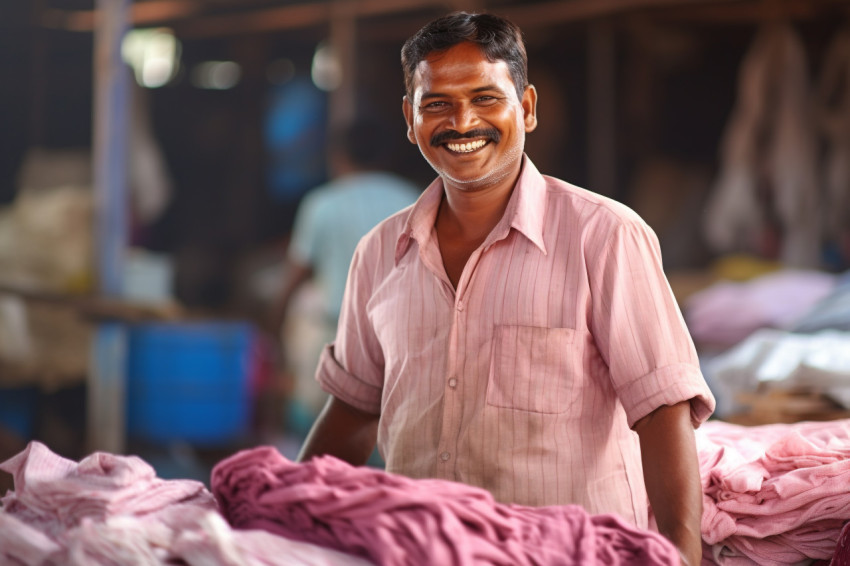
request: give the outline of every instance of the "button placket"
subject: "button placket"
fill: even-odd
[[[448,479],[454,479],[455,469],[452,455],[456,448],[457,438],[462,409],[462,398],[457,390],[458,382],[457,372],[463,358],[463,353],[459,351],[460,342],[458,337],[464,324],[463,316],[464,302],[459,298],[462,292],[460,287],[455,294],[455,312],[453,317],[449,340],[449,349],[446,384],[448,391],[444,398],[443,411],[443,425],[437,452],[437,456],[441,477]]]
[[[452,393],[445,395],[443,410],[443,424],[437,456],[439,463],[445,465],[441,467],[441,476],[450,479],[454,479],[456,462],[452,464],[453,459],[452,454],[456,452],[463,404],[463,399],[458,389],[459,380],[457,371],[463,365],[464,353],[460,349],[461,341],[458,336],[463,334],[462,329],[465,325],[468,303],[465,299],[480,253],[478,249],[469,260],[457,287],[454,291],[455,309],[450,334],[450,338],[446,385]]]

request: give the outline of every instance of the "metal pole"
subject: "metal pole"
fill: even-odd
[[[130,75],[121,58],[121,43],[128,27],[130,0],[96,0],[97,22],[94,35],[93,167],[96,211],[95,241],[98,290],[102,296],[116,298],[122,295],[123,260],[127,236],[127,170],[128,120]],[[99,324],[94,334],[88,388],[88,449],[122,453],[125,446],[125,383],[126,329],[119,323],[110,322]]]

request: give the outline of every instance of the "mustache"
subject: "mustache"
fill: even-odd
[[[490,138],[493,142],[498,143],[500,139],[500,133],[494,128],[480,128],[461,133],[455,130],[449,130],[443,131],[432,136],[430,142],[432,146],[438,146],[450,141],[456,140],[478,138]]]

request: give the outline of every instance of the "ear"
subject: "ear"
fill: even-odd
[[[417,143],[413,130],[413,109],[411,104],[407,96],[404,96],[402,108],[406,123],[407,123],[407,136],[410,142],[414,144],[418,144]]]
[[[537,95],[535,87],[532,85],[528,85],[525,89],[521,102],[523,108],[525,131],[527,132],[531,132],[536,129],[537,125],[536,109],[537,99]]]

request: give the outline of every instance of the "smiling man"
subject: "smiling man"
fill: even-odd
[[[410,140],[439,175],[413,206],[387,219],[361,240],[352,262],[336,340],[324,350],[316,379],[331,396],[303,448],[300,459],[329,453],[357,465],[365,463],[376,442],[389,471],[417,478],[441,478],[483,487],[503,502],[537,506],[579,504],[592,513],[616,513],[640,527],[652,527],[652,514],[660,531],[677,545],[686,564],[700,563],[701,489],[693,430],[713,412],[714,400],[701,375],[695,350],[664,275],[656,236],[634,212],[617,202],[540,173],[524,153],[525,135],[537,126],[536,91],[527,81],[526,53],[519,28],[504,19],[488,14],[455,13],[431,22],[405,43],[402,53],[406,92],[402,105]]]

